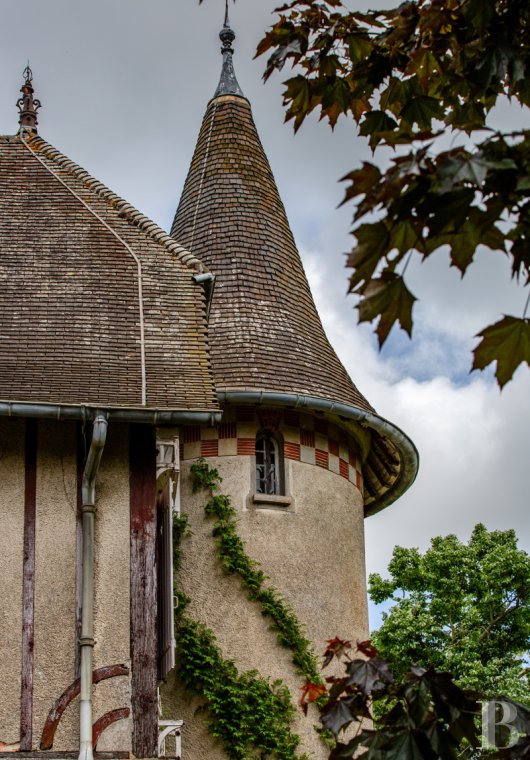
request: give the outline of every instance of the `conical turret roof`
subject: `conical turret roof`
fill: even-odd
[[[170,234],[204,263],[216,277],[209,319],[209,344],[214,380],[220,401],[260,397],[263,403],[271,403],[303,405],[360,422],[363,427],[370,428],[365,479],[365,503],[371,505],[368,512],[376,511],[392,501],[410,485],[416,475],[417,457],[413,444],[397,428],[378,417],[369,403],[353,383],[325,335],[275,181],[256,129],[248,100],[243,96],[235,78],[230,48],[224,58],[220,85],[207,107],[189,171]],[[226,87],[228,63],[231,87]]]
[[[371,410],[370,405],[353,384],[328,341],[320,321],[276,185],[253,120],[249,102],[241,96],[220,95],[209,103],[184,189],[171,231],[172,236],[199,258],[217,276],[210,315],[209,340],[215,381],[219,389],[249,389],[302,393],[352,404]]]

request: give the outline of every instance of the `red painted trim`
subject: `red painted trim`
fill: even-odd
[[[68,706],[80,693],[80,679],[78,678],[61,694],[52,707],[47,717],[42,734],[40,742],[40,751],[52,750],[55,733],[60,720],[65,710]],[[121,664],[110,666],[106,666],[98,669],[93,672],[92,683],[96,684],[101,681],[120,676],[127,676],[129,673],[129,668]]]
[[[314,431],[302,429],[300,432],[300,439],[301,445],[307,446],[313,448],[315,447],[315,435]]]
[[[300,444],[297,443],[287,442],[284,445],[284,455],[286,458],[295,460],[300,461]]]
[[[158,740],[157,667],[157,575],[156,552],[156,448],[154,427],[132,423],[129,428],[130,499],[131,529],[131,605],[132,715],[133,719],[132,752],[137,757],[156,757]]]
[[[255,455],[255,438],[237,438],[237,455]]]
[[[213,440],[205,440],[201,441],[201,456],[204,457],[214,456],[218,456],[218,440],[217,439]]]
[[[329,439],[329,446],[328,446],[330,454],[338,457],[339,455],[339,442],[335,440],[331,439]]]
[[[315,452],[315,457],[316,465],[321,467],[328,468],[329,466],[329,455],[327,451],[316,449]]]
[[[233,439],[237,438],[237,423],[233,422],[222,423],[219,427],[219,439]]]
[[[27,418],[25,433],[25,482],[24,505],[23,586],[22,655],[21,680],[20,751],[32,751],[33,697],[34,637],[35,556],[36,493],[37,463],[37,445],[38,427],[37,420]]]
[[[112,724],[120,720],[129,718],[130,712],[130,708],[120,708],[108,712],[101,717],[94,723],[92,731],[92,741],[93,749],[95,750],[101,734]]]

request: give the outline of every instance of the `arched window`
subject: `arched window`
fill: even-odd
[[[282,494],[281,454],[279,444],[275,437],[268,432],[264,431],[259,433],[256,437],[256,492],[264,494]]]

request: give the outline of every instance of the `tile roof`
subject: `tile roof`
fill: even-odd
[[[209,321],[209,341],[214,379],[221,400],[225,403],[238,398],[240,403],[304,404],[316,410],[325,409],[346,426],[348,419],[357,419],[369,437],[369,449],[363,466],[366,514],[376,512],[396,499],[413,482],[417,469],[417,453],[411,441],[397,428],[379,417],[351,380],[325,335],[270,167],[255,127],[249,102],[241,95],[223,94],[213,98],[208,105],[184,188],[170,234],[204,262],[216,277]]]
[[[199,261],[152,222],[34,133],[0,138],[0,401],[176,410],[214,410],[217,406],[208,357],[204,293],[192,276],[203,269]]]
[[[325,335],[270,167],[257,133],[248,101],[241,97],[225,95],[213,99],[208,105],[189,172],[171,231],[172,236],[199,257],[216,276],[209,326],[209,336],[214,377],[218,389],[261,389],[269,391],[304,393],[354,405],[367,410],[373,409],[352,382]]]

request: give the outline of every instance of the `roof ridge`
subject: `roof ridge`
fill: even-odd
[[[115,208],[122,216],[172,253],[185,265],[195,272],[208,272],[207,268],[202,261],[180,244],[153,221],[94,177],[82,167],[74,162],[40,136],[34,133],[26,133],[26,142],[31,148],[38,146],[44,156],[57,164],[79,180],[83,182],[84,186],[93,191],[109,205]]]

